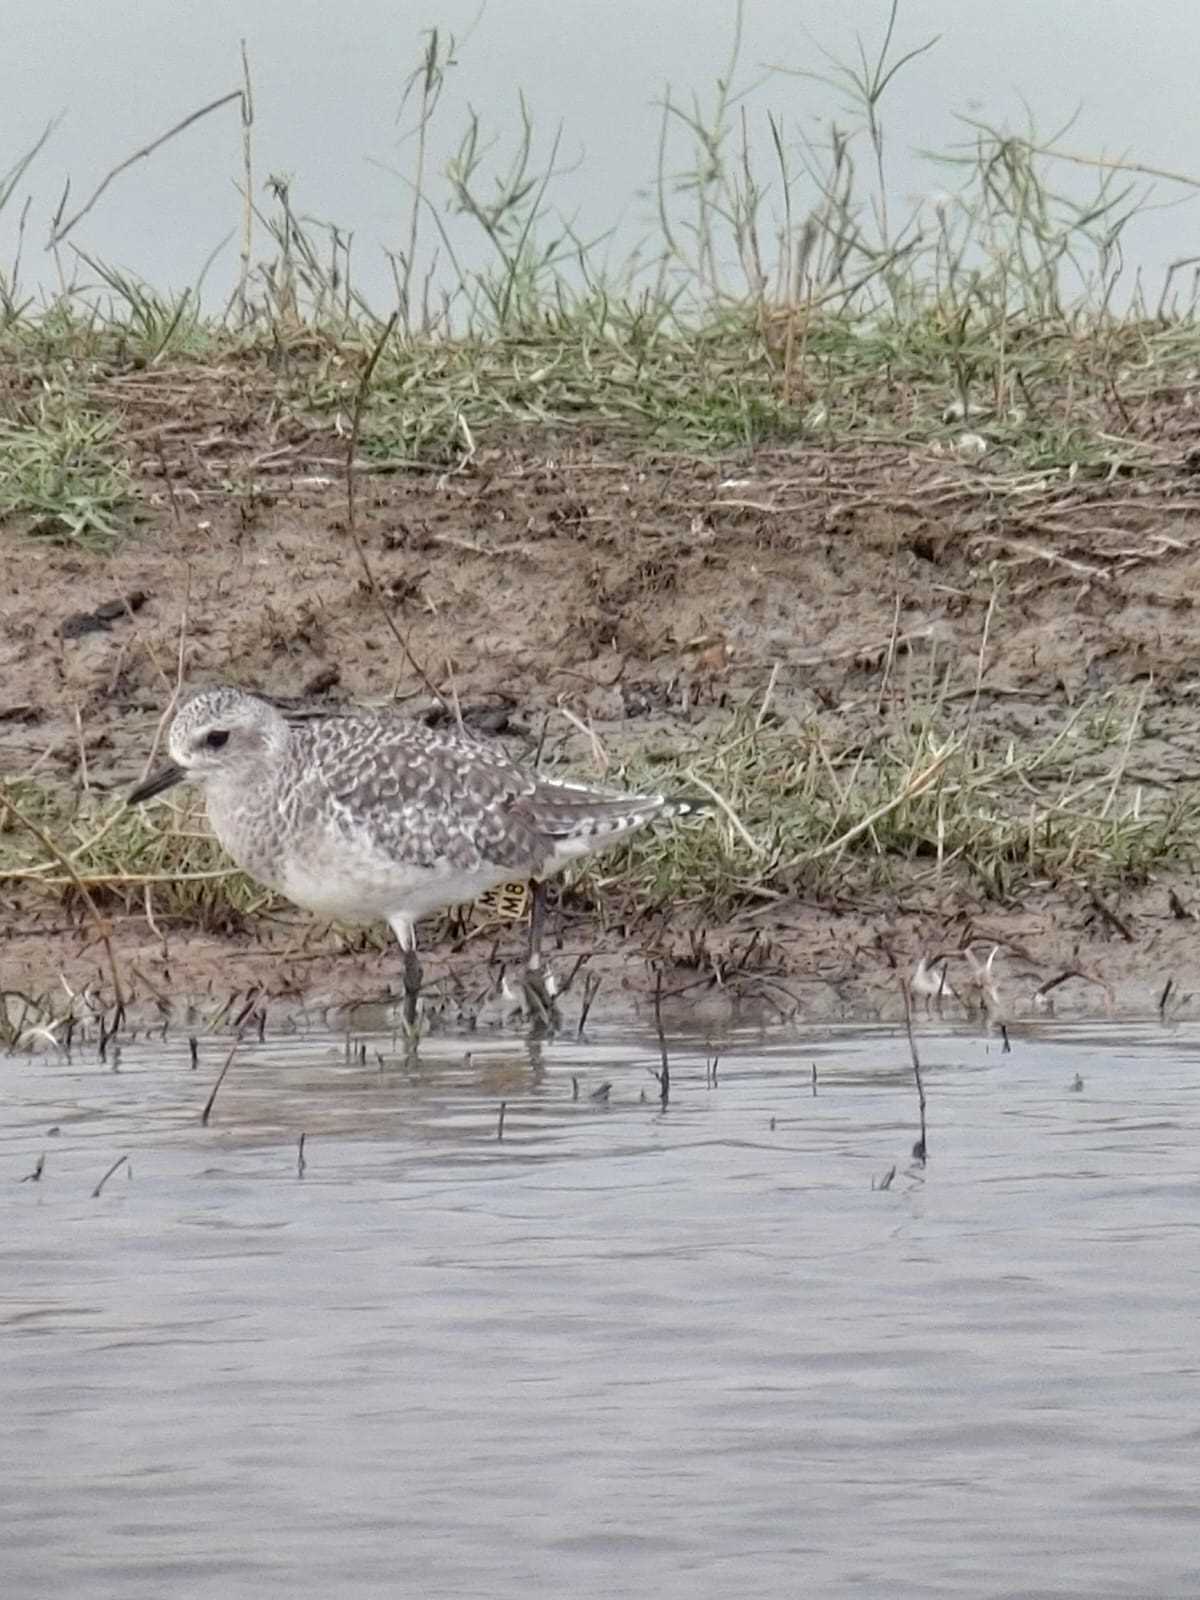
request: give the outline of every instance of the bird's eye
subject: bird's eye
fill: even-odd
[[[214,730],[205,735],[203,743],[206,748],[213,751],[219,750],[226,745],[230,736],[228,730]]]

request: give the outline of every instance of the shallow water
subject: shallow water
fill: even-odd
[[[329,1035],[243,1046],[204,1130],[198,1114],[229,1043],[202,1040],[199,1072],[189,1071],[186,1041],[126,1047],[116,1073],[85,1057],[2,1058],[0,1138],[0,1594],[150,1597],[577,1596],[1193,1596],[1200,1587],[1196,1310],[1200,1288],[1199,1035],[1150,1027],[1048,1026],[1002,1054],[997,1040],[940,1029],[922,1035],[930,1118],[930,1164],[911,1163],[917,1109],[904,1037],[891,1028],[739,1040],[723,1051],[716,1088],[706,1085],[704,1049],[674,1047],[671,1107],[661,1114],[646,1040],[585,1044],[431,1041],[419,1070],[396,1062],[388,1035],[365,1036],[365,1066]],[[92,1197],[103,1172],[124,1153],[130,1160]],[[19,1183],[45,1153],[41,1180]]]

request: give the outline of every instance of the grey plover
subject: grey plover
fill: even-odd
[[[345,923],[389,922],[404,953],[405,1021],[415,1029],[421,976],[416,947],[416,924],[424,915],[469,901],[515,877],[539,882],[582,856],[607,848],[652,821],[708,810],[707,802],[659,795],[620,794],[531,772],[516,764],[502,747],[462,731],[437,729],[385,712],[354,711],[290,717],[261,697],[233,688],[202,689],[179,705],[168,736],[169,763],[128,795],[129,804],[140,803],[185,780],[203,784],[210,823],[220,843],[245,872],[304,908]],[[543,897],[537,890],[531,917],[529,968],[533,995],[545,998],[539,970]]]

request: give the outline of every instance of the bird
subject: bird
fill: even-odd
[[[915,997],[924,998],[926,1010],[935,1002],[939,1008],[944,998],[956,999],[955,991],[948,982],[946,957],[939,955],[931,960],[922,955],[918,960],[909,981],[910,993]]]
[[[1004,1009],[994,974],[994,965],[1001,948],[999,944],[994,944],[985,962],[978,959],[971,945],[965,946],[963,952],[970,968],[970,985],[979,993],[981,1008],[986,1015],[993,1020],[1003,1020]]]
[[[166,764],[128,793],[127,804],[140,805],[183,781],[202,784],[210,826],[223,848],[246,873],[302,908],[347,924],[389,923],[403,952],[404,1020],[409,1037],[416,1038],[421,977],[415,926],[425,916],[475,899],[504,882],[523,877],[534,883],[526,988],[546,1016],[553,1004],[541,975],[541,938],[544,915],[543,879],[584,856],[609,848],[650,823],[706,812],[707,801],[662,795],[620,793],[525,770],[500,745],[461,729],[434,728],[387,711],[357,710],[288,714],[262,696],[232,686],[197,690],[179,703],[168,731]]]

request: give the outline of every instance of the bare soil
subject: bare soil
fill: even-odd
[[[0,764],[7,775],[30,773],[117,790],[138,778],[175,678],[182,626],[186,682],[230,681],[303,702],[395,699],[415,713],[434,705],[428,683],[457,698],[500,734],[532,749],[552,708],[566,706],[612,750],[693,737],[737,701],[760,702],[774,673],[772,706],[801,718],[845,710],[867,734],[883,695],[950,671],[949,694],[973,699],[985,620],[991,610],[978,710],[1001,739],[1054,727],[1084,695],[1128,686],[1146,689],[1145,737],[1129,758],[1151,786],[1195,780],[1200,646],[1200,498],[1182,467],[1137,488],[1101,481],[1014,501],[971,465],[891,447],[803,447],[709,460],[624,453],[581,439],[482,450],[452,470],[357,475],[357,525],[378,589],[368,585],[347,527],[343,442],[326,424],[269,429],[260,410],[198,388],[189,404],[183,379],[148,373],[124,386],[121,407],[143,495],[136,532],[113,553],[95,554],[3,529],[9,579],[0,598]],[[998,974],[1017,1011],[1036,985],[1071,967],[1088,974],[1055,992],[1064,1007],[1153,1006],[1168,975],[1178,996],[1200,987],[1191,869],[1100,908],[1084,893],[1021,906],[985,905],[967,895],[750,908],[729,927],[697,930],[665,921],[604,932],[565,912],[557,926],[563,967],[584,953],[605,979],[595,1013],[647,996],[649,955],[667,964],[669,1000],[698,1020],[740,999],[744,1015],[895,1013],[897,968],[975,937],[1002,945]],[[399,982],[393,952],[292,921],[214,933],[150,924],[134,909],[114,921],[114,941],[144,1000],[262,990],[297,1004],[385,995]],[[42,992],[62,975],[77,987],[102,967],[90,922],[1,887],[3,988]],[[516,930],[464,942],[430,929],[429,969],[449,1007],[469,1010],[486,987],[484,967],[519,951]],[[380,594],[410,650],[406,660],[381,614]]]

